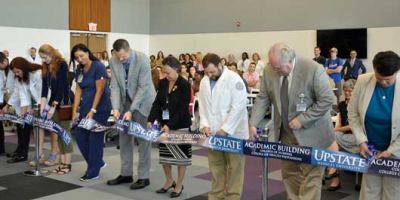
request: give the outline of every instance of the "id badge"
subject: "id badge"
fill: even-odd
[[[300,103],[296,105],[296,111],[299,112],[305,112],[307,108],[307,105],[304,103]]]
[[[77,83],[78,81],[78,83],[82,83],[83,78],[83,74],[82,73],[78,75]]]
[[[299,112],[305,112],[307,108],[307,104],[305,103],[304,102],[305,94],[303,93],[301,93],[298,95],[300,99],[300,104],[299,102],[296,106],[296,111]]]
[[[162,119],[165,120],[169,120],[170,118],[168,109],[164,110],[163,109],[162,115]]]

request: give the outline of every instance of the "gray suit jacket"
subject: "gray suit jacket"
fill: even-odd
[[[145,54],[132,50],[132,54],[134,57],[134,59],[130,66],[127,85],[125,82],[125,71],[121,62],[115,57],[112,58],[109,63],[112,70],[111,85],[111,100],[113,109],[118,109],[121,113],[129,110],[124,110],[123,106],[127,100],[126,93],[126,86],[127,88],[127,92],[129,96],[132,101],[129,111],[133,112],[136,111],[140,112],[144,116],[148,116],[150,112],[152,104],[155,98],[156,93],[152,81],[150,65],[149,60]]]
[[[326,148],[331,145],[334,139],[333,127],[330,114],[331,107],[335,99],[335,97],[329,85],[328,77],[323,67],[314,61],[298,57],[295,60],[295,65],[292,76],[289,92],[289,106],[288,111],[289,117],[289,121],[297,116],[303,127],[293,131],[299,145],[322,148]],[[280,87],[281,83],[280,79],[280,75],[267,66],[264,70],[264,75],[260,81],[261,86],[260,93],[256,99],[252,111],[252,115],[250,121],[250,126],[257,126],[263,118],[268,107],[274,105],[274,128],[273,135],[271,135],[272,141],[278,141],[280,138],[281,116]],[[308,106],[305,112],[296,111],[296,105],[301,102],[300,94],[304,94],[304,103]]]

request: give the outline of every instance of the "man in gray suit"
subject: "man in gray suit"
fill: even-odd
[[[115,51],[115,55],[110,61],[110,66],[112,70],[111,85],[111,96],[114,119],[119,119],[122,113],[124,121],[134,121],[146,127],[147,119],[151,109],[152,104],[155,98],[155,90],[152,82],[149,59],[142,53],[131,49],[128,42],[124,39],[119,39],[114,42],[113,47]],[[107,182],[108,185],[115,185],[133,182],[133,155],[134,137],[121,132],[119,139],[121,162],[121,174],[116,178]],[[138,138],[139,150],[138,180],[129,187],[132,189],[140,189],[150,185],[149,177],[151,149],[151,142]]]
[[[330,110],[335,98],[333,93],[330,88],[328,78],[323,67],[317,63],[307,59],[296,57],[294,50],[285,44],[281,43],[277,43],[270,48],[269,55],[270,66],[264,69],[264,75],[260,81],[261,89],[253,107],[250,122],[250,134],[253,138],[256,134],[256,127],[264,117],[268,107],[274,105],[274,130],[271,137],[273,141],[280,141],[285,144],[324,148],[328,148],[334,140],[333,126],[331,121]],[[321,197],[321,184],[324,171],[323,167],[315,166],[294,162],[282,161],[282,176],[288,199],[293,200],[319,200]]]

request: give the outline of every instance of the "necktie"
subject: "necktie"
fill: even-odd
[[[289,104],[288,93],[288,83],[287,76],[284,76],[283,79],[281,88],[280,92],[281,108],[281,112],[282,128],[288,133],[290,132],[288,118],[288,108]]]

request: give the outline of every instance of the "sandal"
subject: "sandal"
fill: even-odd
[[[49,166],[54,166],[56,164],[57,158],[57,153],[53,154],[51,153],[46,161],[44,161],[44,165]]]
[[[65,163],[60,163],[60,164],[56,169],[52,170],[52,173],[57,173],[57,174],[61,171],[62,167],[64,164]]]
[[[58,169],[61,169],[56,173],[59,175],[64,175],[69,173],[70,171],[71,173],[72,165],[70,164],[62,164],[62,167]]]
[[[40,165],[44,164],[45,160],[44,162],[44,153],[42,153],[39,157],[39,159],[37,159],[30,161],[29,164],[31,167],[35,167],[36,165],[36,161],[38,160],[39,164]]]

